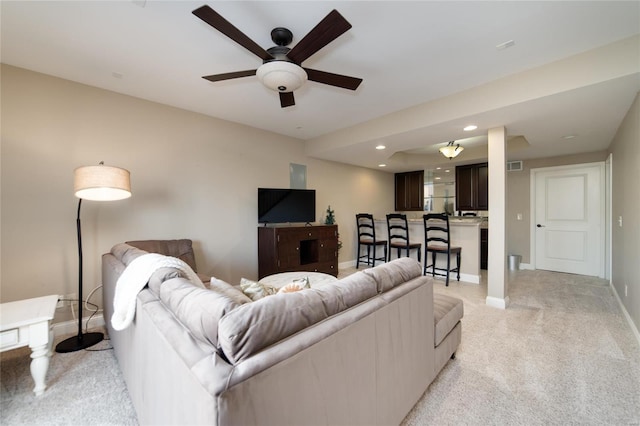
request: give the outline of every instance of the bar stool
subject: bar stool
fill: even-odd
[[[356,218],[358,234],[358,239],[357,256],[356,269],[358,269],[360,261],[362,258],[366,257],[366,265],[375,266],[375,261],[378,260],[385,262],[387,257],[387,240],[376,240],[375,226],[372,214],[361,213],[356,215]],[[384,252],[384,257],[376,257],[376,254],[378,246],[383,246]],[[366,246],[367,250],[367,255],[361,255],[361,246]],[[371,256],[371,252],[373,249],[373,256]]]
[[[427,214],[423,215],[424,228],[425,234],[425,261],[423,274],[427,276],[427,268],[432,267],[432,276],[438,275],[442,276],[446,276],[446,287],[449,283],[449,272],[457,272],[457,282],[460,278],[461,247],[451,246],[450,241],[449,219],[446,213],[440,214]],[[447,255],[447,264],[446,268],[436,268],[436,260],[439,253]],[[451,269],[451,254],[456,253],[456,267]],[[431,265],[427,265],[428,255],[431,252]],[[446,273],[436,273],[436,270],[441,271],[446,271]]]
[[[406,256],[410,258],[410,250],[417,250],[417,259],[419,263],[421,260],[421,243],[410,243],[408,224],[407,218],[405,214],[386,214],[387,222],[389,246],[389,253],[388,260],[391,260],[392,249],[397,249],[398,258],[401,257],[401,251],[406,249]]]

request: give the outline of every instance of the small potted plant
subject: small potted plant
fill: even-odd
[[[331,209],[330,204],[326,210],[325,225],[334,225],[335,221],[334,210]],[[337,244],[337,248],[338,252],[339,252],[342,246],[342,243],[340,239],[339,232],[337,235],[338,240]]]

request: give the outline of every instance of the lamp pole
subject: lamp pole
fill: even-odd
[[[74,352],[94,345],[102,341],[104,337],[103,333],[98,332],[86,333],[82,333],[82,314],[84,302],[83,301],[83,259],[82,248],[81,225],[80,215],[81,209],[82,198],[80,198],[78,203],[76,224],[77,230],[78,257],[79,259],[78,294],[78,334],[62,341],[56,346],[56,352],[63,353]]]

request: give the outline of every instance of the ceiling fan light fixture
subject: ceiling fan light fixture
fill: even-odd
[[[459,145],[460,144],[454,145],[454,141],[450,141],[446,146],[439,148],[439,151],[446,157],[450,159],[454,158],[455,157],[462,152],[464,148]]]
[[[303,68],[291,62],[277,60],[277,61],[266,62],[257,69],[256,74],[259,80],[269,89],[279,92],[293,92],[304,84],[307,80],[307,74]]]

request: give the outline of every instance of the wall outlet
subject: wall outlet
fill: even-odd
[[[619,216],[618,221],[619,227],[622,227],[623,225],[623,220],[622,216]]]
[[[523,213],[517,213],[517,220],[520,221],[521,221],[523,217],[522,214]]]
[[[626,298],[628,295],[628,286],[629,285],[625,284],[625,294],[624,294]]]
[[[72,302],[72,301],[77,299],[77,294],[75,293],[70,293],[72,294],[60,295],[59,294],[59,299],[57,303],[56,308],[61,308],[71,306],[71,304],[76,302]]]

